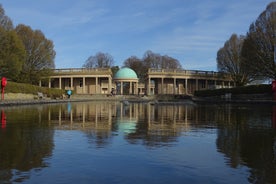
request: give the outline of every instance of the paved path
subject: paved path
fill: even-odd
[[[78,102],[97,101],[121,101],[125,99],[130,101],[137,102],[144,102],[152,100],[145,97],[136,97],[132,96],[128,97],[117,95],[118,96],[113,96],[93,95],[73,95],[69,100],[68,98],[64,99],[54,99],[46,98],[40,99],[36,98],[36,99],[32,96],[21,94],[16,94],[16,95],[12,97],[8,96],[4,100],[0,100],[0,106],[12,106],[23,105],[42,104],[59,103],[74,102]]]
[[[119,96],[121,95],[114,96],[92,95],[74,95],[69,99],[52,99],[48,98],[40,99],[35,99],[32,97],[27,96],[29,95],[20,94],[16,94],[16,98],[5,98],[4,100],[0,100],[0,106],[13,106],[22,105],[43,104],[58,103],[77,102],[100,101],[121,101],[126,100],[130,102],[149,102],[155,104],[189,104],[188,102],[194,103],[197,104],[203,103],[208,104],[220,103],[221,104],[232,104],[236,103],[243,104],[269,104],[276,105],[276,100],[260,100],[262,99],[254,100],[222,100],[207,98],[194,98],[191,100],[172,100],[164,101],[162,100],[158,101],[153,98],[148,97],[126,96]]]

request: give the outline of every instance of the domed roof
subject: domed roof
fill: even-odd
[[[114,79],[138,79],[137,75],[135,71],[129,68],[125,67],[123,68],[122,68],[114,75]]]

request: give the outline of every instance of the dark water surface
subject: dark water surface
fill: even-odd
[[[131,103],[127,106],[117,102],[89,102],[85,103],[72,103],[31,106],[10,107],[1,109],[0,145],[0,183],[37,183],[41,184],[72,183],[129,183],[133,184],[148,183],[182,183],[276,183],[276,108],[268,105],[154,105],[143,103]]]

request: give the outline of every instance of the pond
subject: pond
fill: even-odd
[[[258,105],[218,104],[202,105],[188,104],[184,105],[137,103],[124,104],[119,102],[102,102],[68,103],[11,107],[1,107],[0,146],[0,183],[6,184],[13,183],[38,183],[43,184],[74,183],[129,183],[133,184],[148,183],[261,183],[276,183],[276,107],[269,105]]]

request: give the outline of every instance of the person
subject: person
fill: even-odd
[[[114,96],[115,95],[115,91],[113,87],[111,91],[111,96]]]
[[[72,91],[70,90],[68,90],[67,93],[69,100],[70,98],[71,94],[72,96]]]

